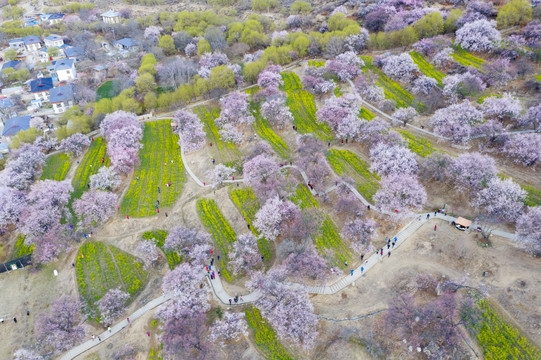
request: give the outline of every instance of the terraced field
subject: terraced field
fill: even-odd
[[[326,154],[329,163],[336,174],[340,176],[344,175],[351,176],[356,182],[357,189],[362,196],[366,198],[369,202],[373,202],[373,196],[379,188],[379,179],[376,174],[371,173],[369,170],[369,165],[362,160],[353,152],[346,150],[330,149]]]
[[[106,143],[104,139],[100,137],[101,138],[95,138],[88,150],[81,160],[75,172],[72,182],[74,190],[72,194],[72,199],[80,198],[83,193],[88,187],[90,176],[97,173],[101,166],[109,166],[110,162],[109,158],[106,155]],[[104,159],[104,163],[102,163],[102,159]]]
[[[259,309],[255,308],[250,308],[245,311],[246,319],[250,329],[252,330],[254,340],[260,352],[266,360],[292,360],[294,359],[281,344],[274,329],[270,325],[261,315]]]
[[[398,130],[402,135],[408,142],[408,147],[410,150],[423,157],[430,155],[434,150],[432,143],[423,137],[417,136],[405,130]]]
[[[50,179],[51,180],[60,181],[64,180],[71,166],[70,157],[64,153],[60,153],[48,157],[43,168],[43,173],[40,180]]]
[[[360,113],[359,114],[360,118],[368,120],[371,120],[376,117],[375,116],[372,112],[364,107],[361,107]]]
[[[143,232],[142,238],[148,240],[153,240],[157,247],[160,248],[165,255],[170,269],[174,269],[177,265],[181,263],[181,258],[176,252],[170,251],[166,251],[164,248],[164,244],[168,234],[167,231],[159,230],[154,231]]]
[[[135,168],[133,178],[121,204],[121,213],[134,217],[143,217],[157,214],[157,200],[160,201],[160,209],[170,207],[176,200],[181,192],[184,180],[184,166],[182,162],[178,140],[178,136],[172,131],[169,120],[160,120],[145,123],[142,142],[143,146],[139,151],[140,165]],[[166,186],[170,182],[172,186]]]
[[[419,68],[421,72],[427,76],[432,78],[437,81],[439,86],[442,87],[442,79],[447,75],[437,69],[425,59],[422,55],[415,51],[411,51],[410,54],[414,62]]]
[[[454,47],[454,52],[452,55],[452,57],[455,61],[464,66],[469,67],[481,68],[485,61],[484,59],[475,56],[471,54],[465,50],[457,46]]]

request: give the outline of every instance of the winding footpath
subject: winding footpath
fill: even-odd
[[[450,223],[457,218],[448,215],[429,213],[418,214],[393,237],[395,245],[389,249],[383,247],[383,254],[376,252],[367,258],[349,274],[330,285],[318,286],[309,286],[292,282],[288,285],[311,294],[330,295],[335,294],[350,285],[355,285],[373,267],[389,258],[388,252],[394,251],[425,223],[434,220],[443,220]],[[225,305],[230,306],[229,301],[238,295],[239,303],[232,302],[231,306],[241,306],[255,302],[262,296],[258,290],[245,294],[229,294],[225,289],[219,275],[215,272],[215,279],[211,280],[203,268],[200,275],[207,281],[216,299]],[[93,340],[89,340],[73,348],[62,356],[59,360],[70,360],[109,339],[131,324],[125,319],[113,326],[110,331],[104,331]],[[129,316],[130,322],[133,322],[148,312],[169,301],[172,297],[168,295],[162,295],[144,305]],[[370,205],[372,210],[382,212],[367,201],[351,184],[344,182],[339,182],[349,188],[360,201],[366,206]],[[208,187],[213,185],[203,183],[192,171],[185,160],[183,151],[180,152],[186,169],[192,179],[201,187]],[[274,171],[290,168],[298,170],[307,185],[309,179],[303,170],[294,165],[278,166]],[[515,239],[515,234],[494,230],[492,234],[510,239]],[[350,319],[336,320],[318,316],[323,319],[333,321],[342,321],[359,319],[374,314],[369,314]],[[243,182],[243,178],[236,180],[225,180],[224,183]],[[331,192],[336,189],[338,185],[333,185],[323,193]],[[309,188],[312,194],[316,193]]]

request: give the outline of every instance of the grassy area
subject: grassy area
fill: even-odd
[[[274,330],[262,316],[258,308],[252,308],[245,311],[247,322],[254,335],[254,340],[259,350],[265,359],[272,360],[292,360],[294,359],[281,344]]]
[[[259,234],[253,223],[255,220],[255,216],[260,207],[258,200],[251,188],[237,188],[231,190],[229,194],[230,198],[241,213],[245,219],[246,223],[250,225],[250,229],[255,236],[259,236]],[[272,257],[273,252],[272,245],[266,238],[258,238],[258,244],[260,252],[264,258],[270,260]]]
[[[426,107],[420,102],[410,93],[401,87],[401,85],[387,77],[382,71],[372,65],[372,57],[363,56],[361,57],[365,64],[362,71],[370,70],[374,72],[378,77],[376,81],[376,84],[383,88],[386,99],[395,100],[397,108],[404,107],[414,107],[420,112]]]
[[[415,51],[411,51],[410,54],[414,62],[419,68],[421,72],[427,76],[432,78],[437,81],[439,86],[442,87],[442,79],[447,75],[437,69],[431,64],[424,59],[422,55]]]
[[[341,90],[340,86],[336,86],[333,91],[333,92],[336,97],[340,97],[344,94],[341,91]]]
[[[133,299],[138,292],[142,289],[147,279],[146,271],[144,273],[142,263],[135,257],[115,247],[106,245],[100,242],[88,241],[79,250],[75,264],[76,270],[76,279],[79,291],[81,297],[88,307],[89,316],[99,322],[99,316],[95,302],[99,300],[108,290],[118,288],[130,294],[130,299]]]
[[[144,129],[142,142],[143,146],[139,151],[140,165],[136,167],[133,178],[121,204],[121,210],[123,214],[138,217],[150,216],[156,214],[157,199],[160,199],[160,207],[170,207],[176,200],[181,192],[184,179],[184,168],[178,143],[178,136],[172,131],[169,120],[159,120],[154,122],[147,122]],[[166,186],[170,182],[172,186]]]
[[[43,168],[43,173],[41,177],[41,180],[49,179],[53,180],[60,181],[64,180],[70,168],[71,164],[69,156],[64,153],[60,153],[48,157]]]
[[[197,201],[197,207],[199,216],[203,224],[211,234],[221,254],[220,265],[221,274],[226,280],[231,281],[232,279],[228,271],[227,266],[229,259],[228,255],[230,246],[236,239],[236,234],[231,226],[224,217],[213,199],[208,199],[202,198]]]
[[[208,141],[213,144],[212,148],[210,149],[214,157],[218,163],[230,164],[236,162],[240,159],[241,155],[234,143],[222,141],[221,137],[218,132],[218,129],[214,120],[220,116],[220,109],[217,107],[198,106],[192,110],[196,113],[204,124],[204,129],[206,133]]]
[[[292,73],[282,73],[282,77],[284,81],[283,90],[288,94],[287,101],[286,101],[294,118],[293,123],[301,134],[311,133],[318,138],[325,141],[332,139],[332,133],[330,128],[325,124],[319,124],[316,119],[316,108],[313,95],[306,91],[301,89],[301,85],[300,80],[296,74]]]
[[[294,195],[289,199],[296,204],[302,209],[308,208],[312,207],[319,208],[319,204],[308,188],[308,187],[303,184],[299,184],[296,189],[295,195]]]
[[[474,308],[467,311],[463,311],[462,316],[467,325],[467,328],[483,350],[484,358],[488,360],[529,359],[541,359],[541,351],[532,343],[524,337],[520,335],[519,331],[503,319],[501,315],[494,310],[489,301],[485,300],[477,300]]]
[[[409,132],[405,130],[398,130],[402,135],[408,142],[408,148],[415,153],[423,157],[430,155],[434,150],[431,142],[426,139],[426,138],[414,135]]]
[[[326,154],[329,163],[336,174],[340,176],[345,175],[349,175],[356,181],[357,189],[362,196],[366,198],[369,202],[373,201],[372,197],[375,194],[379,187],[378,183],[379,179],[376,174],[371,173],[369,170],[369,165],[362,160],[353,152],[346,150],[330,149]]]
[[[11,254],[11,259],[14,259],[25,256],[25,255],[32,254],[34,246],[32,245],[29,246],[24,244],[25,236],[21,234],[19,234],[14,247]]]
[[[334,266],[344,268],[344,263],[351,260],[351,254],[340,237],[338,228],[328,214],[327,214],[320,228],[318,233],[314,238],[316,245],[321,255],[327,253],[327,250],[331,250],[333,254],[331,260]]]
[[[452,55],[453,60],[464,66],[469,67],[481,68],[485,60],[477,57],[471,54],[465,50],[457,46],[454,47],[454,52]]]
[[[153,240],[158,248],[160,248],[165,255],[170,269],[174,269],[177,265],[181,263],[181,258],[176,252],[172,251],[166,251],[164,248],[164,242],[168,235],[167,231],[159,230],[143,232],[142,238],[148,240]]]
[[[537,206],[541,206],[541,190],[538,189],[527,185],[521,185],[523,189],[527,192],[527,195],[525,203],[528,206],[532,207]]]
[[[361,107],[361,109],[359,115],[362,119],[371,120],[376,117],[375,116],[375,115],[369,110],[364,107]]]
[[[309,60],[308,65],[310,66],[317,67],[321,67],[325,66],[325,61],[321,61]]]
[[[96,101],[98,101],[103,98],[112,98],[118,95],[118,93],[114,88],[114,80],[109,80],[104,83],[97,89],[96,94]]]
[[[96,174],[101,166],[109,166],[110,162],[109,158],[106,155],[106,141],[102,138],[96,138],[91,144],[88,150],[82,159],[75,172],[72,182],[74,190],[72,194],[72,199],[80,198],[89,183],[89,177],[94,174]],[[105,162],[101,163],[104,157]]]

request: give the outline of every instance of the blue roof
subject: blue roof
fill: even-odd
[[[70,58],[79,56],[84,55],[84,51],[82,48],[78,47],[66,47],[64,50],[66,57]]]
[[[31,89],[31,93],[33,93],[47,91],[53,88],[53,82],[52,78],[39,78],[31,81],[30,85]]]
[[[48,18],[48,20],[58,19],[62,19],[64,16],[64,14],[58,13],[53,13],[55,14],[51,14]]]
[[[125,47],[129,47],[136,46],[138,45],[137,41],[130,38],[124,38],[122,39],[117,41],[116,43],[118,43],[124,46]]]
[[[16,117],[9,119],[6,120],[4,130],[2,134],[4,136],[11,136],[17,134],[19,131],[24,130],[28,130],[30,126],[29,124],[30,122],[31,116],[27,115],[28,116],[22,116]]]
[[[55,88],[50,91],[50,98],[49,102],[51,103],[55,103],[60,102],[71,100],[73,99],[73,89],[72,85],[67,85],[65,86],[60,86]]]
[[[9,42],[9,44],[13,43],[17,43],[24,42],[22,38],[17,38],[9,40],[8,44]]]
[[[15,106],[9,98],[3,98],[1,99],[0,100],[0,108],[5,109]]]
[[[58,40],[62,40],[62,37],[61,37],[57,35],[50,35],[44,38],[46,40],[54,41]]]
[[[8,61],[3,64],[2,66],[2,70],[4,70],[8,68],[16,68],[21,62],[22,61],[11,60],[13,61]]]
[[[23,40],[25,44],[41,43],[41,41],[38,36],[32,35],[31,35],[24,37]]]
[[[54,69],[55,71],[62,70],[70,69],[73,67],[74,61],[73,59],[60,59],[55,62]]]

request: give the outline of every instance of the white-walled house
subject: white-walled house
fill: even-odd
[[[61,22],[65,15],[60,13],[54,13],[50,14],[41,14],[40,17],[41,22],[44,23],[51,25],[56,24]]]
[[[35,51],[40,49],[41,47],[41,41],[38,36],[32,35],[28,35],[30,36],[27,36],[22,39],[24,43],[25,47],[28,51]]]
[[[49,93],[53,86],[53,82],[52,78],[38,78],[30,82],[30,92],[34,95],[35,99],[42,99],[48,102],[49,98]]]
[[[121,15],[120,13],[115,11],[110,10],[106,12],[102,14],[101,15],[103,23],[112,24],[120,23],[121,21]]]
[[[25,44],[22,38],[14,38],[16,39],[11,39],[8,43],[10,48],[16,50],[23,49]]]
[[[68,109],[73,106],[73,89],[72,85],[67,85],[65,86],[61,86],[54,88],[50,91],[50,102],[53,106],[53,111],[56,113],[63,113]]]
[[[56,73],[59,81],[69,81],[75,79],[77,75],[75,67],[75,61],[72,59],[62,59],[55,62],[54,66],[54,70]]]
[[[63,44],[64,46],[64,42],[61,36],[55,35],[52,34],[44,38],[45,47],[55,47],[60,48]]]

